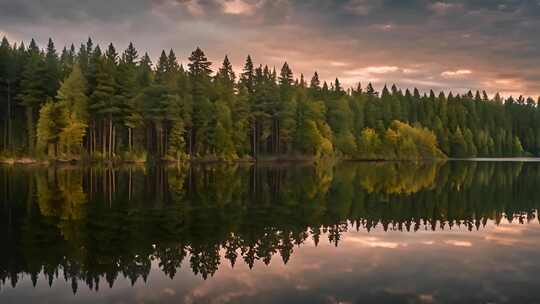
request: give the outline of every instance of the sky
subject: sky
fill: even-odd
[[[179,59],[185,63],[190,53],[199,45],[217,69],[227,53],[236,70],[240,71],[247,55],[251,55],[255,63],[278,68],[287,60],[297,78],[302,72],[308,81],[316,70],[323,80],[333,81],[337,76],[346,87],[372,82],[377,88],[394,83],[402,88],[418,88],[422,90],[465,92],[469,90],[485,90],[490,94],[540,96],[540,0],[450,0],[438,1],[416,0],[170,0],[101,0],[85,1],[63,0],[0,0],[0,33],[13,42],[36,39],[43,47],[51,36],[59,49],[72,43],[78,45],[89,37],[102,46],[113,42],[121,51],[132,41],[140,53],[148,52],[155,61],[162,49],[174,49]]]

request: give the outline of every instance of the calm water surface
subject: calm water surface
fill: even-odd
[[[335,165],[281,165],[277,166],[213,165],[184,168],[168,167],[76,168],[0,167],[0,303],[540,303],[540,226],[537,213],[540,203],[540,162],[489,162],[453,161],[445,163],[342,163]]]

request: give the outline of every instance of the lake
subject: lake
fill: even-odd
[[[194,165],[190,167],[48,167],[30,166],[0,167],[0,303],[540,303],[540,226],[538,216],[540,204],[540,162],[449,161],[445,163],[373,162],[344,162],[333,164]]]

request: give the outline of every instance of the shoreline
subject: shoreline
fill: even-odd
[[[166,164],[170,165],[179,164],[183,165],[192,164],[198,165],[211,164],[275,164],[298,163],[312,163],[320,161],[366,162],[429,162],[452,161],[487,162],[540,162],[540,157],[487,157],[465,158],[433,158],[411,159],[396,159],[374,158],[364,159],[360,158],[356,159],[347,158],[331,157],[322,158],[301,156],[284,156],[282,157],[263,157],[258,159],[248,158],[244,158],[229,160],[210,158],[203,158],[184,160],[179,161],[166,159],[145,161],[129,160],[58,160],[38,159],[29,157],[9,158],[0,158],[0,165],[35,166],[51,166],[74,165],[78,166],[93,165],[149,165]]]

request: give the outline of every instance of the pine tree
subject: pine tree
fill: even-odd
[[[137,68],[137,86],[140,88],[148,87],[151,83],[153,80],[152,62],[147,52],[145,54],[140,61]]]
[[[121,109],[118,105],[115,97],[116,89],[116,81],[114,77],[115,73],[115,67],[110,61],[102,57],[98,64],[96,87],[90,98],[91,104],[90,109],[101,122],[101,140],[100,138],[102,153],[104,157],[112,157],[113,153],[113,128],[113,118],[121,112]],[[97,137],[92,139],[96,142],[98,141]],[[96,145],[92,145],[96,148]]]
[[[63,49],[60,58],[60,79],[63,79],[68,76],[75,62],[75,46],[72,44],[69,50],[65,47]]]
[[[155,79],[157,83],[164,84],[166,81],[169,63],[168,62],[168,58],[164,50],[162,50],[161,54],[158,60],[155,73]]]
[[[227,56],[225,56],[223,63],[221,67],[218,71],[215,77],[215,81],[217,94],[219,99],[227,102],[229,106],[232,106],[235,93],[235,79],[236,77],[231,64]]]
[[[274,145],[272,153],[286,152],[290,151],[296,127],[296,122],[294,118],[296,110],[296,101],[293,97],[295,87],[293,85],[293,73],[286,61],[280,70],[279,82],[280,98],[278,103],[271,107],[269,113],[273,120],[272,133],[272,141]]]
[[[45,86],[47,97],[54,97],[59,87],[61,71],[60,68],[60,61],[53,42],[52,39],[49,39],[46,52],[45,59],[44,88]]]
[[[314,74],[311,79],[310,82],[309,89],[310,97],[314,99],[318,99],[322,96],[320,96],[321,90],[321,85],[318,73],[316,72],[314,72]]]
[[[127,48],[122,55],[122,60],[125,64],[130,65],[137,65],[138,55],[138,53],[134,46],[132,42],[130,42]]]
[[[194,145],[197,152],[202,153],[209,149],[210,123],[214,119],[213,115],[212,106],[210,99],[211,93],[210,82],[211,70],[210,68],[211,64],[204,53],[200,48],[196,48],[189,58],[190,63],[188,65],[192,92],[193,106],[193,127],[190,134],[192,145]]]
[[[451,146],[452,156],[460,158],[467,157],[468,155],[467,144],[463,135],[461,128],[458,127],[452,136],[451,141]]]
[[[122,124],[128,128],[128,150],[132,151],[133,136],[132,120],[129,118],[132,112],[136,111],[133,107],[133,100],[138,93],[140,89],[137,82],[137,64],[138,54],[132,43],[130,43],[127,49],[123,53],[119,62],[116,82],[117,84],[116,99],[116,103],[120,110],[117,118]]]
[[[78,157],[84,147],[92,155],[101,150],[104,157],[113,157],[118,151],[147,152],[156,157],[184,158],[183,152],[204,157],[212,154],[221,158],[242,157],[250,153],[256,158],[261,154],[297,153],[321,156],[335,152],[347,158],[364,157],[374,158],[413,159],[443,155],[432,147],[439,146],[447,155],[456,157],[538,155],[540,151],[540,115],[535,99],[525,96],[504,98],[498,93],[491,99],[485,91],[470,91],[464,94],[411,90],[402,91],[395,85],[383,88],[380,97],[371,84],[353,89],[343,87],[339,80],[322,84],[316,71],[307,85],[302,73],[296,80],[288,63],[284,63],[281,70],[261,65],[255,68],[249,55],[238,81],[227,55],[216,74],[212,75],[211,64],[199,47],[190,55],[189,72],[179,65],[174,51],[162,52],[154,72],[148,53],[140,58],[132,42],[120,57],[112,43],[105,52],[89,38],[76,53],[75,46],[63,47],[60,57],[51,38],[45,50],[41,50],[33,40],[27,49],[23,43],[11,46],[5,36],[0,45],[0,150],[34,152],[36,142],[41,153],[47,148],[53,156],[56,145],[61,144],[63,153],[70,157]],[[18,106],[12,102],[13,96],[19,102]]]
[[[248,92],[246,88],[242,85],[240,85],[234,104],[231,110],[231,114],[233,123],[233,131],[232,137],[234,142],[236,146],[236,151],[237,155],[241,157],[245,155],[249,154],[250,146],[248,138],[248,131],[250,127],[251,115],[250,109]]]
[[[4,123],[3,128],[4,128],[2,146],[7,151],[11,149],[13,141],[12,135],[13,115],[13,100],[12,102],[13,87],[15,83],[15,57],[13,53],[17,50],[12,48],[7,38],[4,36],[0,45],[0,100],[5,100],[5,109],[2,105],[0,117]]]
[[[32,154],[34,151],[36,140],[36,131],[35,127],[36,119],[36,111],[41,107],[42,103],[46,100],[47,94],[44,81],[44,77],[46,69],[44,60],[42,54],[34,40],[32,40],[27,51],[27,61],[25,65],[20,86],[19,93],[17,97],[21,104],[25,107],[27,140],[28,150]]]
[[[214,112],[215,121],[213,126],[214,130],[210,133],[214,136],[210,143],[212,149],[217,155],[226,159],[233,159],[237,157],[232,135],[233,135],[233,125],[231,112],[228,106],[224,101],[218,101],[215,103]]]
[[[240,77],[240,84],[246,88],[249,95],[253,95],[255,86],[254,81],[255,77],[254,66],[252,61],[251,56],[248,55],[244,66],[243,71]]]

